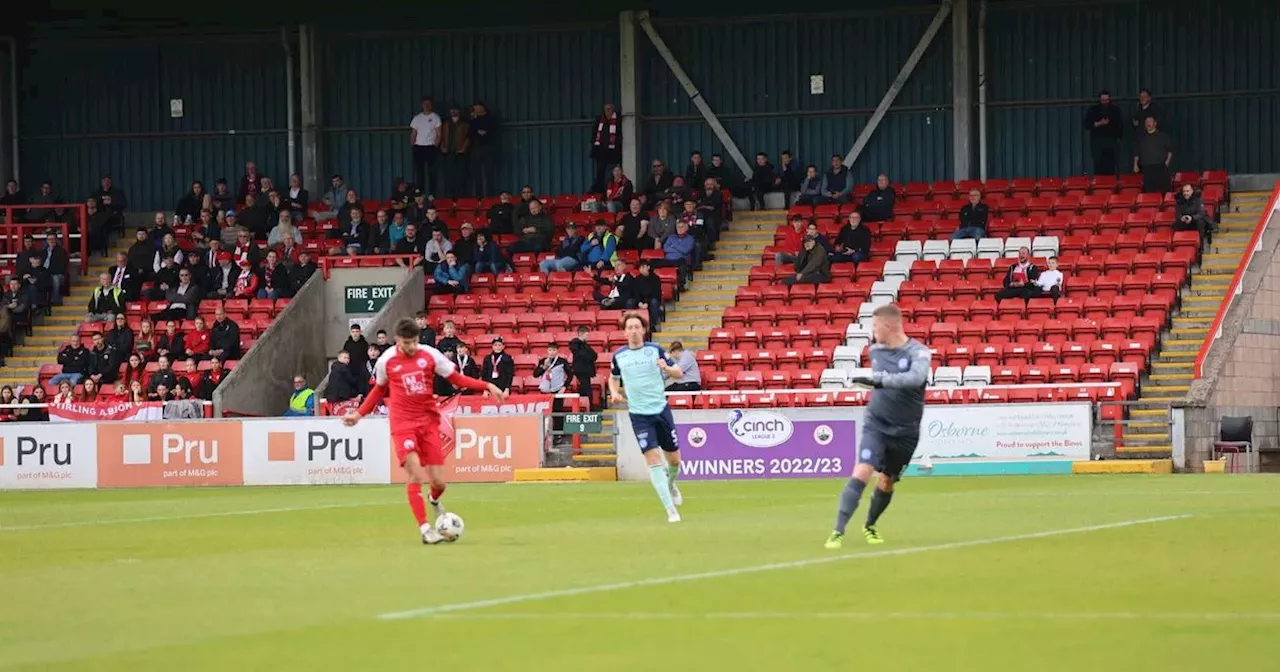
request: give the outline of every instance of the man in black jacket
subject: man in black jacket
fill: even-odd
[[[492,342],[490,354],[485,357],[482,372],[482,379],[495,385],[505,391],[510,390],[514,377],[514,362],[511,356],[504,352],[505,344],[502,336],[497,336]]]
[[[1034,298],[1039,295],[1036,281],[1040,273],[1039,269],[1030,261],[1030,250],[1025,247],[1019,249],[1017,259],[1008,269],[1003,280],[1003,288],[996,295],[997,300],[1020,298],[1025,299]]]
[[[619,258],[614,265],[614,274],[610,276],[601,275],[596,278],[597,285],[593,293],[594,299],[605,309],[621,309],[635,307],[635,278],[628,272],[627,263],[624,259]]]
[[[50,380],[50,384],[55,387],[65,380],[74,385],[79,384],[89,371],[90,357],[88,351],[81,342],[78,336],[73,334],[58,354],[57,363],[62,367],[62,371]]]
[[[331,403],[337,403],[360,397],[362,393],[360,381],[363,377],[363,365],[357,366],[353,363],[350,352],[344,349],[338,353],[337,360],[331,365],[325,392],[325,399]],[[362,352],[362,357],[367,356]]]
[[[756,155],[756,164],[749,182],[750,190],[749,200],[753,210],[765,210],[764,194],[779,190],[782,186],[782,181],[775,173],[774,167],[769,161],[766,153],[761,152]]]
[[[661,321],[662,289],[660,278],[652,273],[652,266],[649,259],[641,259],[638,263],[638,274],[634,280],[634,291],[635,307],[647,311],[649,319],[649,329],[651,333],[656,332]]]
[[[310,252],[305,249],[299,252],[298,259],[298,263],[294,264],[288,268],[289,280],[289,292],[286,296],[290,298],[296,294],[317,270],[317,265],[312,261]]]
[[[434,347],[436,346],[436,332],[430,325],[427,311],[419,311],[415,316],[415,320],[420,330],[419,337],[419,344]]]
[[[114,353],[106,346],[104,334],[95,332],[92,337],[93,347],[89,350],[86,376],[94,380],[99,386],[113,384],[118,377],[119,365]]]
[[[577,388],[579,396],[586,397],[588,409],[592,406],[592,392],[591,379],[595,374],[598,355],[587,341],[589,331],[587,327],[583,326],[578,328],[576,337],[570,341],[569,346],[572,358],[571,369],[573,375],[577,382]]]
[[[240,330],[238,324],[229,319],[223,306],[219,305],[216,310],[214,323],[211,328],[209,355],[213,358],[220,360],[224,363],[229,360],[238,360],[240,353]]]
[[[34,287],[39,298],[38,305],[42,307],[48,306],[53,294],[54,281],[48,270],[43,265],[43,252],[35,252],[30,254],[28,268],[23,275],[24,282]]]
[[[977,189],[971,189],[968,195],[969,203],[963,206],[959,214],[959,227],[951,236],[951,240],[968,239],[980,239],[986,237],[989,215],[989,209],[986,203],[982,201],[982,193]]]
[[[872,233],[867,226],[862,225],[862,217],[857,211],[853,211],[848,214],[846,224],[842,227],[837,236],[834,252],[828,255],[831,263],[846,262],[861,262],[869,259],[872,240]]]
[[[63,292],[68,274],[68,267],[69,259],[67,251],[59,242],[59,232],[55,229],[48,229],[46,233],[45,253],[42,263],[50,275],[52,283],[52,297],[53,305],[61,305]]]
[[[511,202],[511,194],[505,190],[499,194],[499,202],[490,207],[486,214],[489,230],[495,234],[511,234],[514,230],[515,206]]]
[[[1117,175],[1117,150],[1124,131],[1124,115],[1121,109],[1112,103],[1109,93],[1105,90],[1099,93],[1099,103],[1090,107],[1087,111],[1083,123],[1084,129],[1088,132],[1095,175]]]
[[[363,371],[367,362],[369,343],[367,339],[363,336],[361,328],[359,324],[352,324],[350,328],[350,336],[344,343],[342,351],[349,355],[349,361],[352,369],[359,371]]]
[[[894,215],[894,209],[896,201],[896,192],[890,185],[887,175],[881,174],[877,176],[876,188],[869,192],[863,199],[860,209],[860,213],[864,222],[870,223],[893,220]]]

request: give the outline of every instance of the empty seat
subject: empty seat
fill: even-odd
[[[984,365],[971,365],[965,367],[963,370],[962,382],[963,386],[983,386],[991,384],[992,376],[991,367]]]
[[[838,346],[834,349],[833,360],[832,364],[833,368],[849,371],[859,368],[861,356],[862,348],[843,345]]]
[[[1020,249],[1024,247],[1031,248],[1032,244],[1031,238],[1023,237],[1010,237],[1005,240],[1003,255],[1005,257],[1016,257]]]
[[[946,240],[928,240],[923,243],[922,254],[922,259],[927,260],[942,260],[948,258],[950,251],[950,241]]]
[[[891,303],[897,299],[899,281],[893,281],[885,280],[876,282],[872,284],[870,296],[871,302],[876,304]]]
[[[961,261],[971,259],[977,256],[977,246],[976,241],[969,239],[951,241],[949,248],[948,258]]]
[[[843,389],[847,387],[849,372],[842,369],[826,369],[821,374],[819,381],[819,388],[826,390],[834,390]]]
[[[991,259],[997,259],[1003,256],[1005,244],[1004,239],[994,238],[984,238],[976,242],[976,255],[978,258]]]
[[[903,240],[896,243],[895,251],[895,260],[904,261],[910,262],[922,259],[922,242],[914,240]]]
[[[1031,247],[1032,255],[1038,257],[1053,257],[1058,255],[1059,251],[1059,238],[1056,236],[1038,236],[1033,239]]]
[[[886,281],[904,281],[909,279],[911,275],[912,262],[906,261],[887,261],[884,267],[883,276]]]
[[[864,328],[859,324],[851,324],[846,327],[845,336],[845,345],[856,348],[861,352],[862,348],[869,346],[872,340],[872,335],[871,331]]]
[[[943,366],[934,370],[933,377],[933,385],[939,387],[958,387],[962,385],[963,381],[963,371],[961,367]]]

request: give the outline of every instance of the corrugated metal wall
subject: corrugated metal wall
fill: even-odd
[[[267,175],[282,175],[287,172],[285,101],[286,92],[283,50],[278,34],[246,38],[221,38],[205,40],[32,41],[20,77],[22,106],[20,111],[22,175],[26,187],[33,191],[41,180],[52,179],[60,196],[82,198],[96,187],[100,174],[110,173],[136,209],[172,208],[194,178],[211,184],[218,177],[238,178],[245,160],[255,159]],[[170,118],[170,98],[184,99],[184,117]]]
[[[498,184],[510,189],[530,180],[541,194],[583,191],[590,182],[589,125],[605,101],[618,101],[619,46],[617,24],[558,29],[407,35],[359,35],[329,34],[322,37],[321,89],[323,165],[327,171],[341,173],[366,194],[390,193],[393,179],[412,173],[408,126],[422,95],[432,95],[442,116],[449,101],[467,106],[479,98],[499,121]]]

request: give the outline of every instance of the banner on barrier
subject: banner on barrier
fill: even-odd
[[[52,404],[48,407],[49,419],[53,422],[137,421],[151,421],[164,419],[164,402],[147,402],[137,403],[124,401],[112,403],[86,403]]]
[[[231,421],[166,423],[97,423],[98,485],[102,487],[208,486],[243,485],[242,423]]]
[[[55,425],[48,423],[1,423],[0,428],[0,489],[81,488],[94,488],[97,484],[96,428],[93,424],[77,425]]]
[[[388,421],[384,418],[367,418],[356,427],[347,427],[338,419],[299,422],[294,420],[244,422],[243,427],[244,455],[244,485],[335,484],[384,484],[390,482],[390,463],[387,458],[389,441]]]
[[[516,469],[538,468],[542,464],[544,419],[537,415],[524,414],[500,416],[458,413],[452,415],[452,453],[446,462],[447,478],[450,482],[508,482],[514,480]],[[388,449],[393,483],[404,483],[406,478],[393,450]],[[441,430],[448,433],[447,424]],[[446,448],[451,443],[446,438]]]
[[[777,411],[734,409],[727,412],[727,422],[712,422],[677,423],[682,447],[681,479],[701,480],[760,478],[849,477],[855,462],[856,423],[851,420],[794,420]]]

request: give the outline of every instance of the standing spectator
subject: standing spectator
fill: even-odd
[[[450,106],[448,115],[440,131],[440,167],[437,180],[436,193],[451,198],[457,198],[465,195],[468,168],[469,124],[462,116],[460,107],[455,104]]]
[[[434,112],[432,97],[422,97],[421,102],[421,111],[414,116],[410,125],[411,132],[410,137],[411,142],[415,184],[429,195],[435,194],[433,180],[440,151],[440,131],[442,122],[438,114]]]
[[[1184,231],[1193,230],[1198,231],[1202,239],[1206,239],[1213,226],[1204,206],[1201,194],[1190,184],[1183,184],[1175,198],[1175,220],[1173,226],[1174,231]]]
[[[557,246],[554,258],[541,260],[539,267],[542,273],[561,272],[570,272],[575,270],[579,267],[580,263],[578,258],[585,239],[579,234],[576,222],[570,221],[566,223],[566,233]]]
[[[328,206],[328,210],[315,213],[315,219],[320,220],[329,220],[337,218],[339,211],[348,201],[348,193],[353,191],[345,182],[343,176],[335,173],[331,178],[331,187],[322,197],[322,202]]]
[[[215,310],[215,321],[211,328],[209,354],[213,357],[220,360],[224,363],[229,360],[238,360],[240,353],[240,331],[237,323],[229,319],[224,307],[220,303]]]
[[[618,245],[618,240],[615,234],[609,232],[607,222],[599,218],[595,223],[593,232],[582,245],[580,257],[585,266],[590,270],[598,272],[613,267],[617,260],[616,250]]]
[[[1138,137],[1133,164],[1134,173],[1141,173],[1143,177],[1142,192],[1164,194],[1170,187],[1170,166],[1173,155],[1173,143],[1169,136],[1158,129],[1157,120],[1153,117],[1146,117],[1144,133]]]
[[[356,369],[363,370],[367,356],[367,352],[369,343],[362,333],[362,330],[359,324],[352,324],[350,327],[350,336],[344,343],[342,347],[342,351],[348,354],[351,362]]]
[[[777,174],[780,180],[779,186],[784,194],[784,207],[789,207],[792,192],[798,191],[803,177],[798,165],[794,160],[790,150],[784,150],[780,156],[780,162],[777,168]]]
[[[817,167],[811,164],[806,169],[806,173],[804,177],[800,182],[798,188],[799,194],[796,201],[797,205],[807,205],[811,206],[821,204],[823,197],[823,179],[818,173]]]
[[[543,210],[541,201],[534,199],[528,203],[529,212],[528,216],[517,218],[516,225],[521,234],[521,239],[511,245],[508,251],[512,255],[523,252],[534,253],[541,253],[550,249],[550,241],[554,231],[554,225],[549,215]]]
[[[478,101],[472,105],[472,115],[468,127],[468,133],[471,170],[470,179],[474,197],[483,198],[489,195],[494,185],[494,156],[497,144],[496,135],[496,123],[484,104]]]
[[[486,214],[489,230],[494,234],[511,234],[514,230],[515,205],[511,203],[511,194],[504,190],[499,195],[499,201],[491,206]]]
[[[654,244],[651,238],[647,235],[649,222],[646,214],[642,212],[640,200],[633,198],[630,202],[628,212],[622,215],[617,221],[615,232],[618,238],[618,248],[624,250],[640,250],[651,249]]]
[[[887,175],[881,173],[877,178],[876,187],[864,197],[860,210],[863,220],[868,223],[888,221],[893,219],[896,200],[896,192],[889,182]]]
[[[471,271],[469,266],[459,263],[456,255],[452,250],[445,253],[443,262],[435,267],[433,275],[436,284],[435,288],[437,293],[448,294],[464,294],[469,293],[469,282]]]
[[[415,321],[420,330],[419,337],[419,344],[432,347],[436,347],[436,332],[430,325],[427,311],[419,311],[415,316]]]
[[[688,165],[684,175],[686,183],[692,185],[700,185],[704,183],[708,176],[708,171],[701,152],[696,150],[691,153]]]
[[[506,391],[510,390],[514,377],[514,362],[511,356],[504,352],[505,344],[502,336],[498,336],[493,339],[491,346],[491,352],[485,359],[482,372],[483,379]]]
[[[969,203],[963,206],[959,214],[960,225],[951,237],[952,240],[967,239],[980,239],[986,236],[989,216],[989,209],[986,203],[982,201],[982,193],[977,189],[971,189],[968,195]]]
[[[119,288],[112,286],[112,276],[106,272],[99,274],[100,285],[94,289],[88,303],[88,311],[86,317],[86,322],[104,322],[113,321],[115,315],[123,313],[123,293]]]
[[[553,342],[548,345],[546,356],[539,361],[534,371],[534,376],[539,377],[539,391],[545,394],[560,394],[565,388],[569,377],[570,363],[559,354],[557,345]]]
[[[434,273],[438,265],[444,262],[445,255],[453,250],[453,244],[438,230],[431,231],[431,237],[424,245],[425,273]]]
[[[476,232],[475,267],[475,273],[490,273],[494,274],[508,272],[511,268],[498,246],[490,241],[490,237],[486,231],[482,230]]]
[[[862,217],[857,211],[853,211],[848,214],[846,223],[837,234],[834,254],[829,255],[832,262],[861,262],[869,259],[872,240],[872,234],[869,228],[862,224]]]
[[[287,417],[307,417],[315,415],[315,392],[307,384],[305,377],[301,375],[296,375],[293,380],[293,391],[290,396],[288,408],[283,416]],[[333,381],[331,377],[330,384],[331,389]]]
[[[175,209],[176,216],[188,223],[196,219],[202,210],[208,210],[212,204],[212,200],[209,194],[205,192],[203,184],[197,180],[192,182],[190,191],[179,200]]]
[[[1090,137],[1090,147],[1095,175],[1117,175],[1117,149],[1124,132],[1123,123],[1124,116],[1120,108],[1112,103],[1109,93],[1105,90],[1099,93],[1099,103],[1090,107],[1085,114],[1083,125]]]
[[[1152,95],[1149,89],[1143,88],[1139,90],[1138,100],[1138,104],[1131,117],[1131,125],[1134,130],[1140,133],[1145,126],[1145,118],[1150,117],[1155,118],[1157,124],[1165,124],[1166,118],[1163,109],[1153,102]]]
[[[598,355],[588,342],[589,329],[581,325],[577,330],[577,336],[569,342],[569,349],[572,357],[571,368],[579,396],[586,397],[587,409],[591,410],[593,397],[591,380],[595,373]]]
[[[855,183],[853,176],[843,164],[843,158],[839,155],[833,155],[831,161],[831,169],[824,175],[823,192],[824,198],[822,202],[830,204],[841,204],[849,202],[851,193]]]
[[[214,193],[210,195],[210,201],[211,209],[218,211],[224,211],[234,210],[238,203],[236,196],[230,192],[228,182],[226,178],[218,178],[215,184],[215,189]]]
[[[1021,298],[1025,299],[1036,298],[1038,291],[1035,283],[1040,274],[1039,269],[1030,261],[1030,250],[1025,247],[1019,249],[1017,259],[1006,272],[1003,279],[1003,288],[996,295],[997,300]]]
[[[790,228],[784,229],[784,239],[775,246],[785,251],[775,252],[775,267],[790,263],[795,263],[798,256],[803,249],[803,237],[806,227],[806,219],[798,214],[793,216]]]
[[[692,392],[701,390],[700,379],[700,371],[695,357],[693,353],[684,349],[683,344],[679,341],[673,341],[668,350],[670,356],[682,372],[681,378],[668,384],[666,390],[673,392]]]
[[[66,221],[64,209],[50,207],[30,210],[29,214],[31,221],[38,223],[57,222]],[[61,203],[58,196],[54,195],[52,181],[45,180],[41,185],[39,193],[31,199],[31,204],[52,206]],[[71,231],[74,232],[78,229],[77,222],[71,221]]]
[[[749,185],[750,189],[749,201],[753,210],[765,210],[764,195],[779,190],[782,185],[781,177],[777,176],[773,165],[769,162],[767,154],[763,152],[758,152],[755,158],[756,162]]]
[[[72,334],[57,356],[57,362],[61,367],[61,372],[53,376],[49,384],[57,386],[64,380],[70,382],[73,386],[78,384],[84,378],[89,366],[89,353],[81,341],[78,335]]]
[[[604,191],[605,195],[605,209],[611,213],[621,212],[634,198],[634,187],[630,179],[624,173],[622,166],[617,165],[612,168],[612,175]]]
[[[638,196],[642,203],[648,205],[661,198],[670,190],[673,184],[673,179],[670,172],[666,170],[664,163],[659,159],[653,159],[650,176],[643,193]]]
[[[48,229],[45,235],[45,249],[42,264],[49,274],[52,284],[52,297],[53,305],[61,305],[63,300],[63,291],[66,286],[68,271],[69,258],[67,250],[59,242],[59,233],[57,229]]]
[[[247,201],[248,196],[252,195],[256,197],[261,196],[264,192],[261,181],[263,176],[258,171],[256,164],[252,161],[245,162],[245,172],[240,181],[237,193],[239,202],[243,203]]]
[[[803,249],[796,259],[795,264],[795,274],[783,279],[784,284],[788,285],[801,284],[818,284],[830,281],[830,262],[824,249],[820,247],[814,237],[806,236],[803,243]]]
[[[1035,296],[1047,296],[1056,302],[1060,297],[1064,281],[1064,276],[1058,269],[1058,260],[1056,256],[1052,256],[1047,259],[1047,269],[1039,274],[1035,281]]]
[[[297,294],[311,277],[317,269],[317,265],[312,259],[310,252],[304,249],[298,253],[298,262],[289,268],[289,292],[286,296],[291,298]]]
[[[605,181],[611,167],[621,165],[621,123],[613,103],[605,103],[602,114],[597,116],[594,127],[590,155],[593,161],[593,180],[588,193],[598,194],[604,191]]]

